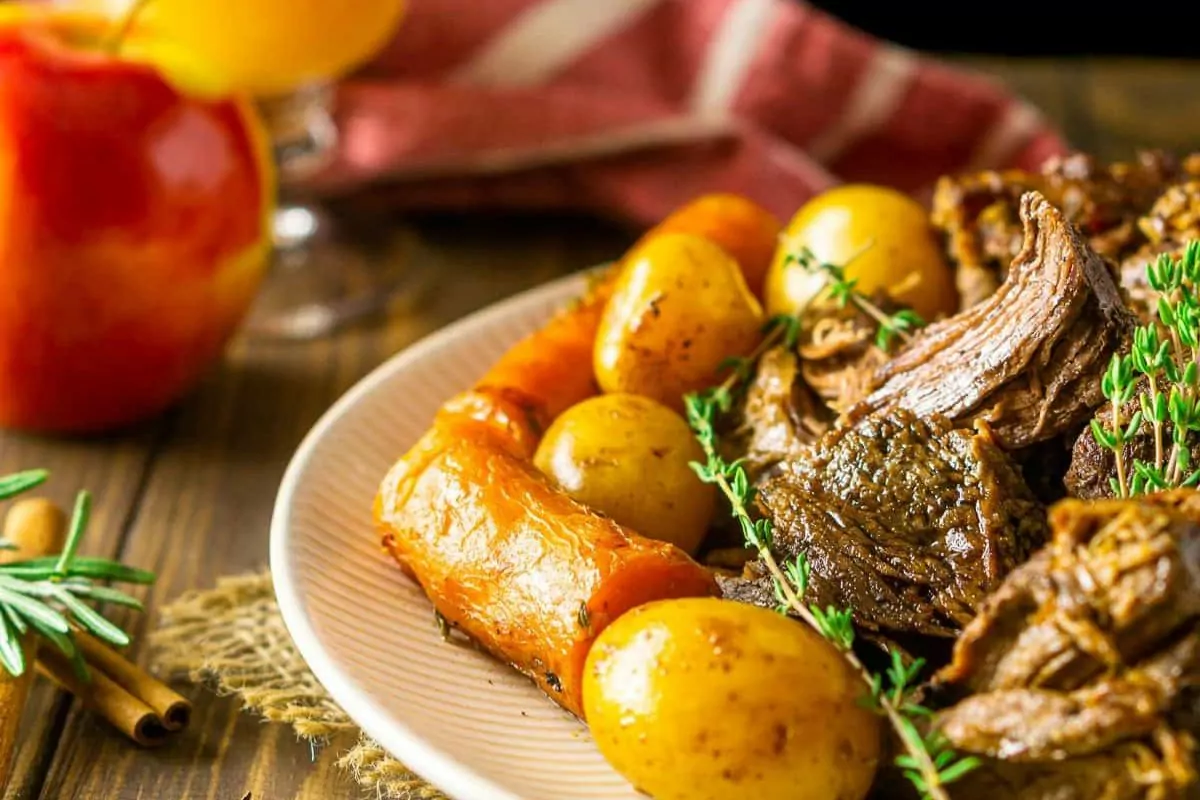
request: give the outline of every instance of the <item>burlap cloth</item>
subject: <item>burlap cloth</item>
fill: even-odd
[[[291,640],[277,606],[269,573],[222,578],[214,589],[187,593],[162,609],[158,628],[150,636],[154,664],[161,674],[185,674],[194,681],[210,684],[218,693],[237,695],[246,709],[270,721],[290,724],[299,736],[321,745],[331,735],[358,728],[330,697],[310,671]],[[362,733],[356,745],[339,758],[338,765],[352,774],[359,784],[383,798],[399,800],[449,800],[441,793],[420,779]]]

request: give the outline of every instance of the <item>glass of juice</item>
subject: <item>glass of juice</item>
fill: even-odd
[[[407,0],[76,0],[64,3],[97,10],[144,33],[177,43],[213,65],[230,85],[255,96],[274,143],[279,172],[280,199],[275,221],[276,262],[245,325],[250,335],[289,339],[314,339],[384,309],[400,294],[411,288],[404,265],[393,258],[381,258],[341,229],[324,204],[303,192],[304,181],[328,165],[336,149],[339,134],[333,116],[334,83],[372,57],[386,44],[403,17]]]

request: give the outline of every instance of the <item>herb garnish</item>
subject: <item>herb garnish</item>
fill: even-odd
[[[718,372],[729,372],[723,384],[706,390],[706,396],[712,400],[723,413],[731,409],[737,395],[745,386],[752,374],[755,364],[762,355],[776,345],[781,343],[789,350],[795,347],[799,339],[801,326],[800,315],[781,314],[769,318],[763,327],[764,337],[750,355],[726,358],[718,367]]]
[[[0,565],[0,663],[11,676],[21,676],[28,667],[21,643],[22,636],[30,631],[49,641],[69,658],[80,678],[86,680],[88,675],[84,661],[74,642],[73,631],[77,627],[112,645],[123,646],[130,642],[127,634],[88,605],[85,601],[112,603],[141,610],[141,602],[119,590],[93,583],[99,580],[144,584],[153,583],[154,575],[148,571],[132,568],[106,558],[82,557],[76,555],[90,517],[91,497],[87,491],[78,493],[62,554],[16,561]],[[44,470],[33,470],[0,478],[0,501],[43,483],[47,476]]]
[[[973,756],[959,757],[938,732],[923,736],[914,722],[931,714],[911,696],[924,661],[918,658],[906,666],[896,651],[886,675],[888,686],[884,687],[884,677],[870,672],[854,652],[855,631],[851,609],[807,605],[803,600],[809,581],[809,565],[803,553],[781,566],[770,550],[774,528],[769,518],[754,519],[749,510],[756,493],[740,460],[728,462],[718,453],[717,415],[728,412],[752,374],[755,361],[778,342],[793,347],[800,336],[800,313],[775,317],[767,322],[764,339],[749,357],[729,359],[723,366],[731,371],[719,386],[685,396],[686,416],[707,461],[692,462],[691,466],[703,482],[715,484],[728,501],[748,546],[755,549],[769,572],[781,613],[793,612],[835,646],[868,687],[867,703],[886,717],[907,751],[894,761],[923,796],[932,800],[949,800],[944,787],[974,769],[981,762]],[[895,336],[908,340],[908,331],[920,321],[914,313],[891,318],[856,292],[853,280],[845,280],[843,268],[818,262],[806,248],[787,257],[809,271],[820,270],[832,280],[825,288],[843,304],[850,301],[881,324],[876,343],[885,350]]]
[[[1135,330],[1129,355],[1115,354],[1101,381],[1101,390],[1111,407],[1108,425],[1095,418],[1090,427],[1097,444],[1113,452],[1116,476],[1109,481],[1114,496],[1126,497],[1200,483],[1200,468],[1190,472],[1190,434],[1200,428],[1200,241],[1191,241],[1178,260],[1165,253],[1146,268],[1149,285],[1159,293],[1155,319]],[[1127,464],[1124,447],[1136,438],[1147,424],[1153,437],[1153,461],[1135,459]],[[1137,394],[1139,408],[1124,420],[1123,407]],[[1169,424],[1170,450],[1166,441]]]
[[[789,350],[796,347],[802,332],[803,316],[809,306],[824,293],[835,299],[841,309],[850,303],[873,319],[879,326],[874,344],[886,352],[897,337],[906,343],[911,340],[911,331],[925,324],[916,312],[906,309],[889,315],[856,290],[857,279],[846,279],[845,267],[820,261],[807,247],[801,246],[785,254],[785,267],[801,267],[808,273],[825,275],[826,282],[820,291],[811,298],[805,306],[790,314],[778,314],[768,319],[763,328],[764,338],[749,356],[738,356],[727,358],[720,364],[718,372],[729,371],[726,380],[720,385],[708,390],[708,394],[717,404],[721,412],[730,411],[736,395],[750,379],[756,362],[766,351],[780,343]],[[867,251],[865,247],[855,257]]]
[[[822,261],[806,246],[789,249],[785,256],[785,266],[797,265],[810,274],[821,274],[827,280],[822,290],[835,301],[840,309],[852,305],[872,319],[878,326],[875,343],[881,350],[888,351],[896,338],[906,343],[911,340],[911,332],[926,323],[914,310],[904,309],[889,315],[856,289],[858,280],[845,277],[845,265],[837,265]]]

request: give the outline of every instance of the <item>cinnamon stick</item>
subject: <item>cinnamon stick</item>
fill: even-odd
[[[15,502],[10,507],[4,521],[3,536],[16,546],[15,550],[0,551],[0,562],[6,563],[40,557],[60,552],[65,544],[67,525],[66,515],[58,506],[48,499],[39,497],[29,497]]]
[[[24,644],[26,661],[30,666],[19,679],[4,673],[0,678],[0,788],[6,786],[16,745],[17,729],[32,680],[36,657],[36,671],[78,698],[82,705],[105,719],[138,744],[149,747],[161,744],[169,732],[182,729],[190,721],[191,703],[85,631],[73,630],[73,637],[87,665],[89,678],[86,682],[79,678],[70,659],[54,647],[36,648],[36,639],[28,636]],[[24,499],[11,507],[5,520],[4,536],[18,546],[16,550],[0,551],[0,560],[11,561],[46,555],[61,551],[65,541],[66,519],[62,511],[47,499]]]
[[[75,696],[85,708],[99,715],[139,745],[152,748],[166,741],[168,731],[154,709],[127,691],[96,665],[88,663],[89,681],[84,683],[76,674],[70,659],[56,649],[46,648],[39,653],[37,665],[38,672]]]
[[[48,555],[61,550],[65,543],[66,519],[62,511],[50,501],[43,498],[31,498],[18,501],[10,507],[4,521],[3,536],[17,546],[15,550],[0,551],[0,563]],[[10,778],[19,725],[33,679],[33,668],[27,668],[22,676],[15,678],[5,671],[0,669],[0,792],[7,788]],[[36,651],[36,639],[27,633],[22,645],[26,664],[32,665]]]
[[[101,672],[126,692],[153,710],[160,719],[160,725],[168,731],[179,731],[188,725],[191,713],[191,702],[126,659],[115,650],[86,632],[76,630],[73,635],[91,671]]]

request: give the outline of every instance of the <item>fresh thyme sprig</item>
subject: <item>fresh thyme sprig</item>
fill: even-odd
[[[725,359],[719,366],[718,373],[727,372],[726,377],[720,385],[707,390],[708,396],[714,400],[722,413],[730,411],[738,393],[747,384],[760,357],[776,345],[782,345],[789,350],[794,349],[799,341],[803,326],[803,316],[807,309],[820,296],[820,291],[793,313],[778,314],[768,319],[763,327],[764,338],[748,356],[737,356]],[[822,274],[835,277],[822,289],[841,299],[843,307],[847,299],[857,298],[873,310],[877,318],[885,318],[886,324],[882,322],[876,344],[885,350],[893,335],[900,333],[907,337],[907,331],[913,320],[920,324],[918,316],[901,314],[890,317],[857,293],[854,288],[856,281],[844,279],[844,267],[818,262],[807,248],[800,248],[785,255],[785,267],[799,266],[811,272],[818,267]],[[891,332],[884,337],[885,329]]]
[[[111,603],[140,610],[142,606],[138,600],[118,590],[93,582],[99,580],[144,584],[153,582],[154,574],[106,559],[76,555],[90,517],[91,496],[84,490],[77,497],[63,550],[60,554],[0,564],[0,663],[11,676],[21,676],[28,667],[20,639],[29,631],[47,640],[69,658],[81,679],[88,680],[86,665],[75,644],[74,630],[81,629],[112,645],[121,646],[129,643],[129,635],[90,606],[86,602]],[[46,471],[36,470],[0,478],[0,500],[7,499],[41,483],[47,476]]]
[[[885,689],[883,678],[870,672],[853,651],[855,632],[851,610],[829,606],[824,609],[803,602],[809,583],[809,564],[803,553],[781,566],[772,553],[773,526],[769,518],[754,519],[749,510],[756,493],[740,460],[728,462],[719,454],[715,418],[728,409],[739,378],[735,373],[714,389],[685,396],[687,418],[706,458],[705,463],[693,462],[692,466],[701,480],[717,486],[728,501],[748,546],[755,548],[768,571],[782,612],[791,611],[833,644],[869,688],[868,703],[885,716],[903,744],[905,751],[895,762],[923,796],[932,800],[949,800],[944,786],[966,775],[980,763],[975,757],[959,757],[936,732],[923,737],[914,721],[931,713],[912,700],[912,689],[924,663],[919,659],[906,666],[896,651],[887,674],[890,685]]]
[[[886,351],[895,337],[899,336],[906,342],[910,340],[910,331],[924,324],[919,315],[909,310],[903,310],[892,315],[888,315],[856,291],[857,280],[845,278],[844,267],[819,261],[807,247],[801,247],[785,255],[785,267],[797,267],[826,276],[827,281],[822,291],[835,298],[842,308],[850,301],[879,324],[875,345]],[[780,344],[789,350],[794,349],[800,339],[805,311],[820,296],[819,291],[802,307],[793,313],[776,315],[768,319],[763,328],[764,338],[750,355],[727,358],[719,367],[718,372],[727,372],[725,380],[718,386],[708,390],[709,395],[716,401],[721,412],[726,412],[731,409],[737,393],[748,381],[759,358],[773,347]]]
[[[719,365],[718,372],[727,372],[726,379],[719,385],[707,390],[707,395],[718,407],[721,412],[728,412],[753,373],[754,367],[761,356],[776,345],[782,345],[790,350],[797,344],[801,330],[800,313],[776,315],[768,319],[763,328],[763,338],[758,345],[749,355],[727,358]]]
[[[823,290],[842,308],[851,304],[872,319],[878,326],[875,345],[886,352],[897,338],[906,343],[911,341],[911,332],[923,326],[926,322],[912,309],[904,309],[892,314],[887,313],[857,290],[858,279],[846,278],[845,266],[821,261],[808,247],[800,246],[787,250],[785,257],[785,265],[796,265],[811,274],[823,275],[826,280]]]
[[[1200,430],[1200,240],[1188,243],[1180,259],[1164,254],[1147,267],[1148,282],[1159,295],[1155,319],[1135,330],[1129,355],[1115,354],[1101,381],[1101,391],[1110,404],[1110,418],[1107,425],[1094,419],[1090,430],[1097,443],[1113,453],[1116,476],[1109,480],[1112,493],[1120,498],[1182,486],[1194,486],[1200,483],[1200,468],[1190,472],[1191,434]],[[1148,424],[1153,443],[1153,461],[1135,459],[1128,464],[1124,449]],[[1137,394],[1139,408],[1123,420],[1124,406]],[[1168,427],[1170,432],[1170,450],[1166,442]]]
[[[1111,418],[1107,427],[1098,419],[1093,419],[1091,424],[1092,434],[1099,445],[1115,452],[1116,477],[1109,480],[1114,495],[1124,497],[1129,495],[1129,484],[1123,451],[1125,444],[1135,439],[1141,423],[1142,411],[1136,411],[1127,423],[1122,418],[1123,406],[1132,398],[1135,388],[1132,359],[1115,353],[1101,381],[1102,394],[1110,403]]]

